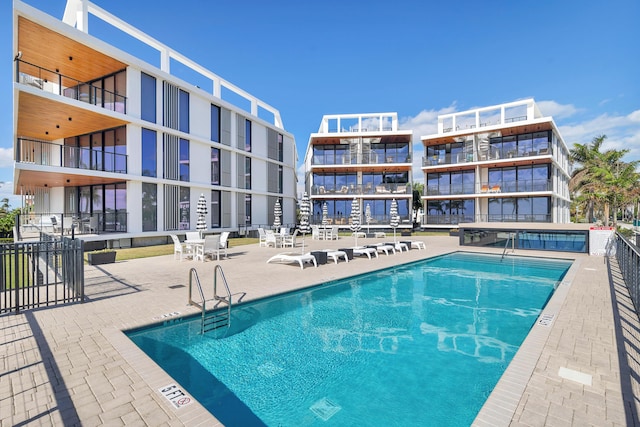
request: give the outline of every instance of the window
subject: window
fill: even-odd
[[[251,137],[251,131],[252,127],[251,125],[251,121],[246,119],[245,122],[245,151],[250,152],[252,151],[251,142],[252,144]]]
[[[189,152],[189,141],[185,139],[180,138],[179,151],[179,171],[180,181],[189,181],[189,171],[190,167]]]
[[[180,191],[179,212],[180,217],[179,222],[179,230],[190,230],[190,187],[180,187]]]
[[[180,89],[179,94],[179,130],[186,133],[189,133],[189,93]]]
[[[251,158],[246,156],[245,161],[245,189],[251,189]]]
[[[220,139],[220,107],[212,104],[211,107],[211,140],[217,142],[221,142]]]
[[[220,150],[216,148],[211,148],[211,185],[220,185]]]
[[[156,123],[156,79],[148,74],[141,73],[141,119],[147,121],[154,123]]]
[[[211,208],[210,212],[211,218],[211,228],[221,228],[221,192],[218,190],[211,190]]]
[[[142,128],[142,176],[157,177],[157,136],[155,131]]]
[[[143,231],[157,231],[157,185],[149,183],[142,183],[142,227]]]
[[[279,161],[283,161],[283,153],[284,149],[283,148],[283,136],[282,134],[278,134],[278,159]]]

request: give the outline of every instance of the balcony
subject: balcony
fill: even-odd
[[[335,187],[320,185],[313,186],[311,189],[311,195],[322,196],[340,196],[347,195],[351,196],[358,195],[397,195],[412,194],[411,185],[408,183],[399,183],[395,184],[383,184],[375,185],[371,184],[357,185],[342,185]]]
[[[413,162],[411,154],[400,154],[384,155],[373,152],[369,153],[360,153],[352,155],[345,150],[345,154],[343,155],[333,153],[330,155],[321,155],[315,154],[312,159],[312,165],[364,165],[396,164],[409,163]]]
[[[44,91],[98,106],[108,110],[126,114],[126,106],[127,98],[123,96],[97,86],[68,77],[58,73],[18,59],[16,62],[17,74],[17,82],[23,84],[31,86]]]
[[[423,224],[434,225],[456,225],[464,223],[483,222],[531,222],[548,223],[552,222],[550,214],[479,214],[475,215],[471,214],[449,215],[444,214],[442,215],[425,215]]]
[[[28,163],[46,166],[63,167],[127,174],[127,155],[104,151],[80,147],[76,147],[56,144],[48,142],[19,138],[16,145],[15,160],[19,163]]]
[[[68,235],[90,235],[114,233],[127,233],[128,212],[120,210],[116,212],[103,212],[91,214],[73,214],[51,213],[43,214],[39,213],[19,214],[16,221],[17,230],[20,234],[19,239],[39,238],[40,233]]]
[[[436,153],[423,156],[422,163],[423,167],[468,163],[482,161],[511,160],[520,158],[524,158],[536,156],[550,156],[552,153],[551,148],[546,145],[538,148],[533,147],[529,148],[520,147],[520,149],[503,147],[493,147],[487,152],[474,154],[470,152],[446,153]]]
[[[481,194],[490,193],[488,194],[505,193],[534,192],[543,192],[552,191],[553,187],[553,182],[549,179],[543,179],[535,180],[526,180],[512,181],[510,180],[498,182],[485,182],[480,184],[479,193]]]

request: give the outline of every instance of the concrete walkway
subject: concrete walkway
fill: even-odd
[[[0,426],[145,425],[205,426],[220,425],[197,401],[177,409],[159,390],[175,382],[124,336],[121,331],[196,312],[186,304],[189,270],[195,267],[205,288],[212,289],[214,262],[176,261],[171,255],[123,262],[102,266],[85,266],[87,303],[31,311],[0,317]],[[637,419],[638,373],[638,320],[614,266],[610,275],[603,259],[581,255],[542,253],[519,251],[520,255],[576,257],[577,261],[547,307],[552,319],[547,325],[536,325],[477,419],[477,425],[632,425]],[[250,245],[230,249],[228,259],[220,261],[232,290],[249,292],[247,299],[254,299],[461,249],[454,237],[412,237],[426,242],[427,250],[415,250],[371,260],[361,257],[351,262],[301,268],[296,264],[265,264],[268,257],[285,250]],[[354,246],[354,238],[343,237],[337,241],[314,241],[306,237],[305,250]],[[393,239],[359,239],[360,244]],[[588,375],[592,385],[583,384]]]

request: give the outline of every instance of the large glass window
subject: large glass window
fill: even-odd
[[[190,164],[189,151],[189,141],[185,139],[180,138],[179,147],[179,173],[181,181],[189,181]]]
[[[475,201],[472,199],[450,199],[448,200],[429,200],[426,207],[425,216],[427,224],[457,224],[463,222],[473,222],[475,218]]]
[[[157,177],[157,135],[155,131],[142,128],[142,176]]]
[[[427,174],[427,195],[469,194],[473,194],[475,191],[475,170],[466,170],[464,171],[459,171]]]
[[[148,74],[141,73],[141,119],[147,121],[154,123],[156,123],[156,108],[157,110],[156,101],[156,79]]]
[[[211,185],[220,185],[220,150],[216,148],[211,148]]]
[[[189,93],[180,89],[179,94],[179,130],[186,133],[189,133]]]
[[[142,227],[143,231],[157,231],[157,185],[149,183],[142,183]]]
[[[220,107],[212,104],[211,107],[211,140],[216,142],[220,142]]]

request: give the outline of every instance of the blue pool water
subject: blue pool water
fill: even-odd
[[[218,340],[213,334],[200,335],[200,317],[183,319],[172,323],[128,332],[129,337],[225,425],[314,426],[347,426],[468,425],[472,422],[571,263],[566,261],[509,256],[504,258],[460,252],[254,302],[235,307],[231,336]]]

